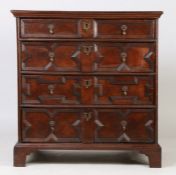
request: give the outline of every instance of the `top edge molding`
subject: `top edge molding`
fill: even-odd
[[[112,18],[116,19],[120,18],[131,19],[135,18],[136,19],[145,19],[143,18],[150,19],[156,19],[160,17],[163,13],[162,11],[38,11],[20,10],[11,10],[11,12],[15,17],[26,18],[81,18],[94,18],[98,19],[107,18]]]

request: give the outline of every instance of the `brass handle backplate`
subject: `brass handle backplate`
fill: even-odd
[[[86,121],[89,121],[92,117],[92,116],[91,112],[87,112],[83,113],[83,116]]]
[[[92,85],[92,81],[90,80],[84,80],[84,84],[85,88],[88,88]]]
[[[128,29],[127,25],[121,25],[122,35],[126,35],[127,33],[127,29]]]

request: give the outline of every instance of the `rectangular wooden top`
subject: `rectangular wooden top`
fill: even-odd
[[[124,19],[155,19],[159,18],[162,14],[164,12],[160,11],[37,11],[19,10],[11,10],[12,14],[16,17],[29,18],[68,18],[93,18],[100,19],[104,18],[119,19],[117,18]]]

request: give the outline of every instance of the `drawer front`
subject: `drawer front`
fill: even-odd
[[[21,112],[22,114],[22,142],[56,142],[60,143],[64,142],[70,143],[68,142],[95,143],[111,143],[115,142],[120,143],[150,143],[154,142],[155,126],[154,128],[155,123],[154,118],[155,114],[153,109],[106,109],[108,108],[100,109],[72,109],[40,108],[23,108]]]
[[[154,32],[155,30],[155,22],[152,20],[97,20],[98,29],[97,33],[97,37],[100,38],[112,38],[129,39],[151,39],[155,38]]]
[[[155,49],[155,44],[151,43],[99,43],[61,42],[53,43],[47,42],[23,42],[21,48],[21,56],[22,62],[21,69],[25,71],[47,71],[70,72],[110,72],[114,73],[123,72],[155,72],[155,56],[156,58]]]
[[[22,78],[22,104],[31,104],[68,105],[74,105],[85,104],[89,105],[93,104],[102,105],[150,105],[155,104],[154,93],[154,78],[151,76],[89,76],[59,76],[55,75],[51,76],[41,75],[24,75]]]
[[[62,76],[32,75],[26,75],[22,76],[22,103],[25,104],[43,104],[54,105],[54,104],[58,105],[62,104],[64,105],[68,104],[72,105],[76,105],[81,103],[81,79],[80,77]]]
[[[21,22],[21,37],[28,38],[28,37],[35,38],[91,38],[98,38],[115,39],[113,38],[120,39],[151,39],[155,38],[155,22],[152,20],[104,20],[84,19],[22,19]]]
[[[153,109],[96,109],[98,110],[94,110],[95,123],[94,142],[99,143],[110,143],[112,142],[129,143],[139,142],[144,143],[149,143],[154,142],[155,126],[154,128],[155,123],[154,118],[155,118],[155,114]]]
[[[21,22],[21,37],[28,38],[81,38],[93,37],[93,32],[94,26],[93,28],[94,23],[93,20],[86,19],[80,20],[82,19],[22,19]]]
[[[52,109],[42,108],[37,109],[25,108],[22,111],[22,141],[25,142],[81,142],[81,114],[80,110],[72,109],[66,109],[68,110],[60,109]]]
[[[155,104],[154,97],[155,92],[154,91],[154,78],[151,76],[110,76],[112,77],[106,76],[98,76],[94,77],[94,86],[96,90],[95,89],[94,98],[94,104],[113,105],[150,105]]]

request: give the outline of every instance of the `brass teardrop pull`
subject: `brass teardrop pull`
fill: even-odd
[[[50,127],[54,127],[55,126],[55,122],[56,121],[53,120],[49,121],[49,123]]]
[[[54,94],[54,87],[55,89],[54,85],[48,85],[49,94],[52,95]]]
[[[55,57],[55,53],[53,52],[49,52],[48,56],[49,54],[49,59],[52,63],[53,62]]]
[[[127,25],[121,25],[122,35],[126,35],[127,33],[127,29],[128,29]]]
[[[127,53],[125,52],[123,52],[120,54],[122,62],[124,62],[125,63],[127,59]]]
[[[124,96],[127,96],[128,94],[128,86],[122,86],[122,91]]]
[[[49,123],[49,125],[52,133],[53,131],[54,133],[55,127],[56,122],[54,120],[50,120]]]
[[[128,121],[123,120],[120,122],[123,130],[124,132],[126,130],[127,122]]]
[[[48,26],[49,32],[50,34],[54,34],[54,25],[53,24],[49,24]]]

